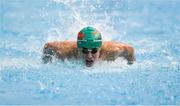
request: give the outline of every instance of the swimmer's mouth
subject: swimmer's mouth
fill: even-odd
[[[86,60],[86,66],[89,67],[93,66],[94,62],[93,60]]]

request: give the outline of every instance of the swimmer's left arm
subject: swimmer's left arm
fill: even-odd
[[[118,45],[119,50],[118,51],[118,57],[123,57],[127,60],[127,64],[129,65],[133,64],[134,60],[135,62],[134,48],[132,46],[125,44],[122,43]],[[116,47],[117,47],[117,46],[116,45]]]
[[[131,46],[130,45],[119,42],[118,43],[116,42],[104,42],[104,44],[101,51],[101,58],[105,59],[106,60],[114,60],[118,58],[118,57],[122,57],[126,59],[128,62],[127,64],[133,64],[133,63],[135,60],[134,48]]]
[[[134,48],[128,45],[124,47],[126,48],[124,50],[126,51],[124,51],[125,53],[124,58],[129,62],[126,64],[130,65],[134,63],[133,62],[137,59],[135,59]]]

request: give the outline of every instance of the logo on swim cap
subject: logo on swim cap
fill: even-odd
[[[92,27],[87,27],[83,28],[78,34],[77,43],[78,48],[100,48],[102,45],[102,38],[100,32],[96,29]]]
[[[78,40],[83,39],[84,35],[83,33],[79,32],[78,35],[78,39],[80,39]]]

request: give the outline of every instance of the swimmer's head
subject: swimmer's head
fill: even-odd
[[[84,55],[86,66],[88,66],[89,67],[93,65],[95,61],[99,58],[100,53],[100,49],[102,45],[102,38],[100,32],[96,29],[92,27],[86,27],[82,29],[78,34],[77,43],[77,47],[81,49],[83,54],[84,54],[83,57]]]
[[[78,48],[86,48],[90,49],[95,48],[100,48],[102,45],[102,38],[100,32],[96,29],[92,27],[87,27],[83,28],[78,34],[77,43]]]

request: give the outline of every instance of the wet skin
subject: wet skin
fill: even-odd
[[[123,57],[127,60],[127,64],[133,64],[133,63],[135,60],[134,52],[134,48],[131,46],[127,44],[116,42],[103,42],[103,43],[102,47],[97,49],[95,48],[91,49],[83,48],[77,48],[77,45],[75,41],[56,41],[54,42],[50,42],[46,43],[43,49],[43,54],[42,59],[44,63],[52,62],[53,58],[54,57],[62,60],[67,59],[73,59],[71,58],[77,59],[81,59],[85,62],[86,66],[90,67],[93,66],[94,63],[99,60],[109,61],[113,61],[117,59],[119,57]]]

